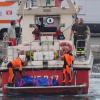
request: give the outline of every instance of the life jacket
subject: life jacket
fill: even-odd
[[[22,60],[18,57],[11,62],[13,66],[13,68],[17,68],[22,67]]]
[[[64,59],[64,64],[68,65],[70,68],[72,66],[74,58],[71,54],[65,54],[63,55]]]

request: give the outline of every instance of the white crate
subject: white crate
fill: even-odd
[[[41,41],[53,41],[53,36],[41,36]]]
[[[33,61],[30,63],[34,66],[43,66],[43,62],[41,61]]]
[[[53,60],[54,58],[54,52],[52,51],[43,51],[39,52],[34,52],[34,60],[43,60],[41,61],[46,60]]]
[[[54,60],[52,61],[48,61],[48,65],[55,66],[62,66],[64,62],[62,61]]]
[[[34,60],[43,60],[43,53],[41,52],[34,52]]]

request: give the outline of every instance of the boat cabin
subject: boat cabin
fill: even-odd
[[[25,43],[30,42],[34,40],[32,33],[32,32],[34,29],[34,25],[39,25],[41,34],[55,34],[56,31],[58,27],[61,27],[61,31],[63,32],[65,37],[69,40],[70,29],[72,25],[73,21],[74,20],[72,16],[78,11],[75,9],[75,5],[69,0],[62,0],[64,1],[58,0],[34,0],[36,1],[32,0],[22,0],[20,4],[19,11],[18,10],[18,15],[23,16],[23,19],[21,23],[23,29],[22,32],[23,36],[22,38],[22,42]],[[49,1],[51,2],[48,2]]]

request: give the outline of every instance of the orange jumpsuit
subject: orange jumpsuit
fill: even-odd
[[[63,75],[63,79],[64,77],[63,81],[64,83],[68,82],[67,83],[72,81],[72,72],[71,68],[74,60],[74,57],[70,54],[64,54],[63,57],[65,61],[64,62],[64,66]]]
[[[22,60],[18,57],[12,61],[8,63],[7,67],[8,67],[9,78],[8,79],[8,83],[13,83],[14,75],[14,71],[12,71],[16,68],[18,68],[21,72],[22,70]]]

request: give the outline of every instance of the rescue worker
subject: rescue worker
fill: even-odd
[[[81,17],[80,20],[78,21],[80,21],[77,27],[77,32],[78,36],[77,34],[77,39],[86,39],[87,35],[87,32],[88,28],[86,24],[84,24],[84,21]],[[81,36],[81,37],[80,38],[80,36]]]
[[[14,77],[15,77],[14,73],[14,69],[18,68],[21,75],[22,75],[22,67],[24,64],[24,63],[19,56],[17,58],[12,61],[10,61],[7,65],[9,77],[8,80],[8,86],[13,86],[14,84]]]
[[[16,39],[17,45],[21,43],[21,38],[22,28],[20,27],[15,27],[16,37]]]
[[[39,40],[40,38],[40,30],[38,25],[36,25],[34,31],[31,33],[35,36],[35,40]]]
[[[74,24],[72,26],[71,31],[71,35],[70,40],[72,36],[73,33],[74,41],[74,46],[76,47],[77,35],[77,28],[79,23],[79,19],[77,18],[76,17]]]
[[[56,37],[56,39],[59,39],[59,37],[62,33],[60,27],[57,27],[57,29],[55,33],[54,37]]]
[[[78,21],[80,21],[77,27],[77,41],[76,45],[77,43],[76,52],[77,56],[83,56],[84,55],[85,57],[85,52],[86,40],[88,32],[88,26],[85,24],[83,19],[81,17],[80,20]]]
[[[74,59],[74,58],[72,54],[70,49],[69,51],[69,47],[64,47],[63,50],[63,56],[62,57],[64,61],[63,69],[64,67],[63,72],[63,83],[66,84],[67,82],[67,84],[72,82],[72,76],[73,78],[72,71],[72,67]]]
[[[11,46],[16,46],[16,35],[15,28],[16,24],[14,20],[12,21],[11,21],[10,25],[11,23],[11,27],[9,28],[8,29],[8,36],[10,43]]]

